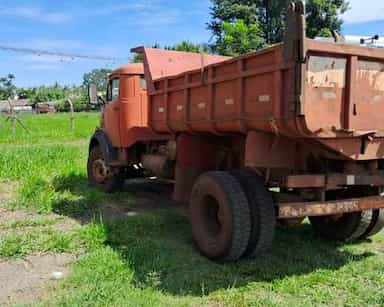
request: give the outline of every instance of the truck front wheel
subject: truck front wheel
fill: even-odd
[[[209,172],[200,176],[195,183],[191,196],[190,207],[190,218],[194,240],[202,254],[211,259],[216,260],[233,261],[238,259],[242,256],[246,249],[248,244],[251,230],[251,217],[248,202],[245,194],[239,182],[229,174],[225,172]]]
[[[121,189],[124,182],[124,177],[120,169],[111,168],[111,167],[107,165],[106,160],[99,146],[94,146],[90,151],[87,165],[88,179],[89,183],[93,186],[102,191],[106,193],[112,193],[117,191]]]

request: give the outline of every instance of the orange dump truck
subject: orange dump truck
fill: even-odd
[[[141,48],[132,51],[143,54],[144,64],[130,64],[111,73],[100,127],[91,140],[88,166],[89,182],[104,191],[111,192],[120,187],[125,179],[140,176],[153,176],[174,181],[174,200],[187,205],[194,239],[199,250],[209,258],[217,260],[234,260],[261,255],[271,247],[276,222],[298,223],[307,217],[318,234],[329,240],[357,240],[372,236],[384,227],[384,201],[383,197],[384,177],[384,50],[311,40],[305,37],[304,5],[300,2],[291,3],[288,11],[287,36],[284,43],[235,58]],[[91,90],[91,99],[95,101],[95,90]]]

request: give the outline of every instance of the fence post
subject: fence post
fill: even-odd
[[[74,115],[74,110],[73,103],[70,97],[68,100],[68,102],[70,106],[70,121],[71,129],[73,132],[75,128]]]
[[[12,99],[8,98],[8,102],[10,109],[10,114],[9,118],[11,123],[11,127],[12,135],[15,135],[16,133],[16,116],[14,112],[14,108],[11,102],[11,100]]]

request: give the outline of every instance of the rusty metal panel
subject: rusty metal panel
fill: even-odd
[[[184,74],[162,78],[153,82],[153,91],[149,92],[152,113],[150,119],[150,123],[156,132],[176,132],[207,131],[217,133],[242,131],[256,129],[273,131],[270,124],[271,118],[279,117],[281,108],[280,94],[283,84],[281,72],[284,68],[282,61],[282,46],[278,45],[261,51],[225,61],[219,57],[211,57],[212,64],[193,70],[184,71]],[[159,50],[144,50],[149,58],[153,52],[161,54]],[[152,70],[156,73],[157,65],[150,63],[144,65],[149,66],[153,65]],[[165,52],[164,55],[171,57],[172,53]],[[167,73],[173,72],[171,68],[167,69]],[[260,55],[263,61],[258,60]]]
[[[294,169],[295,143],[286,138],[278,138],[272,134],[257,132],[252,131],[248,133],[246,141],[245,152],[245,166],[252,168],[281,168]]]
[[[286,180],[285,185],[288,188],[322,188],[326,186],[326,175],[290,175],[292,176],[287,176]]]
[[[363,174],[331,174],[325,175],[326,174],[313,175],[290,175],[286,177],[284,185],[285,187],[298,189],[303,188],[316,188],[337,189],[341,187],[350,186],[384,186],[384,173],[380,171],[377,175]]]
[[[360,131],[355,132],[355,137],[351,137],[326,138],[320,139],[321,144],[326,145],[328,149],[333,151],[346,159],[359,160],[367,160],[384,159],[384,138],[377,135],[377,137],[370,137],[370,134],[364,134],[367,132]],[[371,134],[375,134],[374,130]]]
[[[384,208],[384,198],[379,196],[377,197],[369,197],[354,199],[348,199],[335,201],[321,202],[293,203],[286,203],[278,205],[278,218],[281,219],[295,218],[311,216],[323,216],[334,215],[353,212],[363,211],[373,209],[380,209]]]
[[[359,60],[356,75],[356,82],[350,117],[350,128],[358,130],[380,130],[384,129],[383,122],[384,124],[384,60],[381,62],[362,59]]]
[[[231,58],[229,57],[210,55],[202,53],[183,52],[150,48],[139,47],[131,50],[134,52],[144,54],[145,60],[144,66],[146,75],[149,76],[151,81],[155,81],[160,79],[178,75],[185,72],[201,68],[212,64],[222,62]]]
[[[345,94],[346,76],[347,59],[327,56],[315,56],[313,55],[309,57],[307,68],[307,73],[305,83],[305,110],[306,124],[311,131],[316,131],[320,129],[326,130],[341,129],[343,124],[342,119],[343,106]]]

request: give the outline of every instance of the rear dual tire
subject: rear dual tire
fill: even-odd
[[[193,188],[190,205],[190,216],[194,241],[201,253],[212,260],[235,261],[242,257],[254,257],[267,251],[271,247],[275,225],[275,213],[272,199],[262,180],[252,173],[236,171],[230,174],[226,172],[208,172],[199,177]]]
[[[340,216],[329,216],[311,217],[309,218],[313,228],[320,236],[326,239],[334,241],[351,241],[359,239],[365,232],[368,228],[371,222],[372,216],[372,211],[365,211],[361,212],[346,213]]]
[[[379,233],[384,227],[384,209],[379,209],[377,210],[373,210],[372,213],[372,217],[371,222],[366,231],[361,237],[361,239],[365,239],[373,236]]]
[[[334,241],[350,241],[367,239],[381,231],[384,227],[384,210],[369,210],[359,212],[347,213],[340,216],[310,217],[310,221],[314,230],[323,238]]]
[[[254,258],[262,255],[266,253],[271,249],[273,241],[276,225],[276,215],[273,198],[271,194],[266,187],[264,180],[262,178],[251,171],[245,170],[233,171],[231,174],[238,180],[246,194],[250,210],[251,218],[251,231],[249,241],[246,250],[243,255],[245,257]]]
[[[239,259],[246,249],[251,230],[250,212],[247,199],[240,185],[235,178],[224,172],[208,172],[199,177],[193,188],[191,196],[190,213],[190,217],[192,225],[192,232],[196,245],[203,255],[213,260],[233,261]]]

